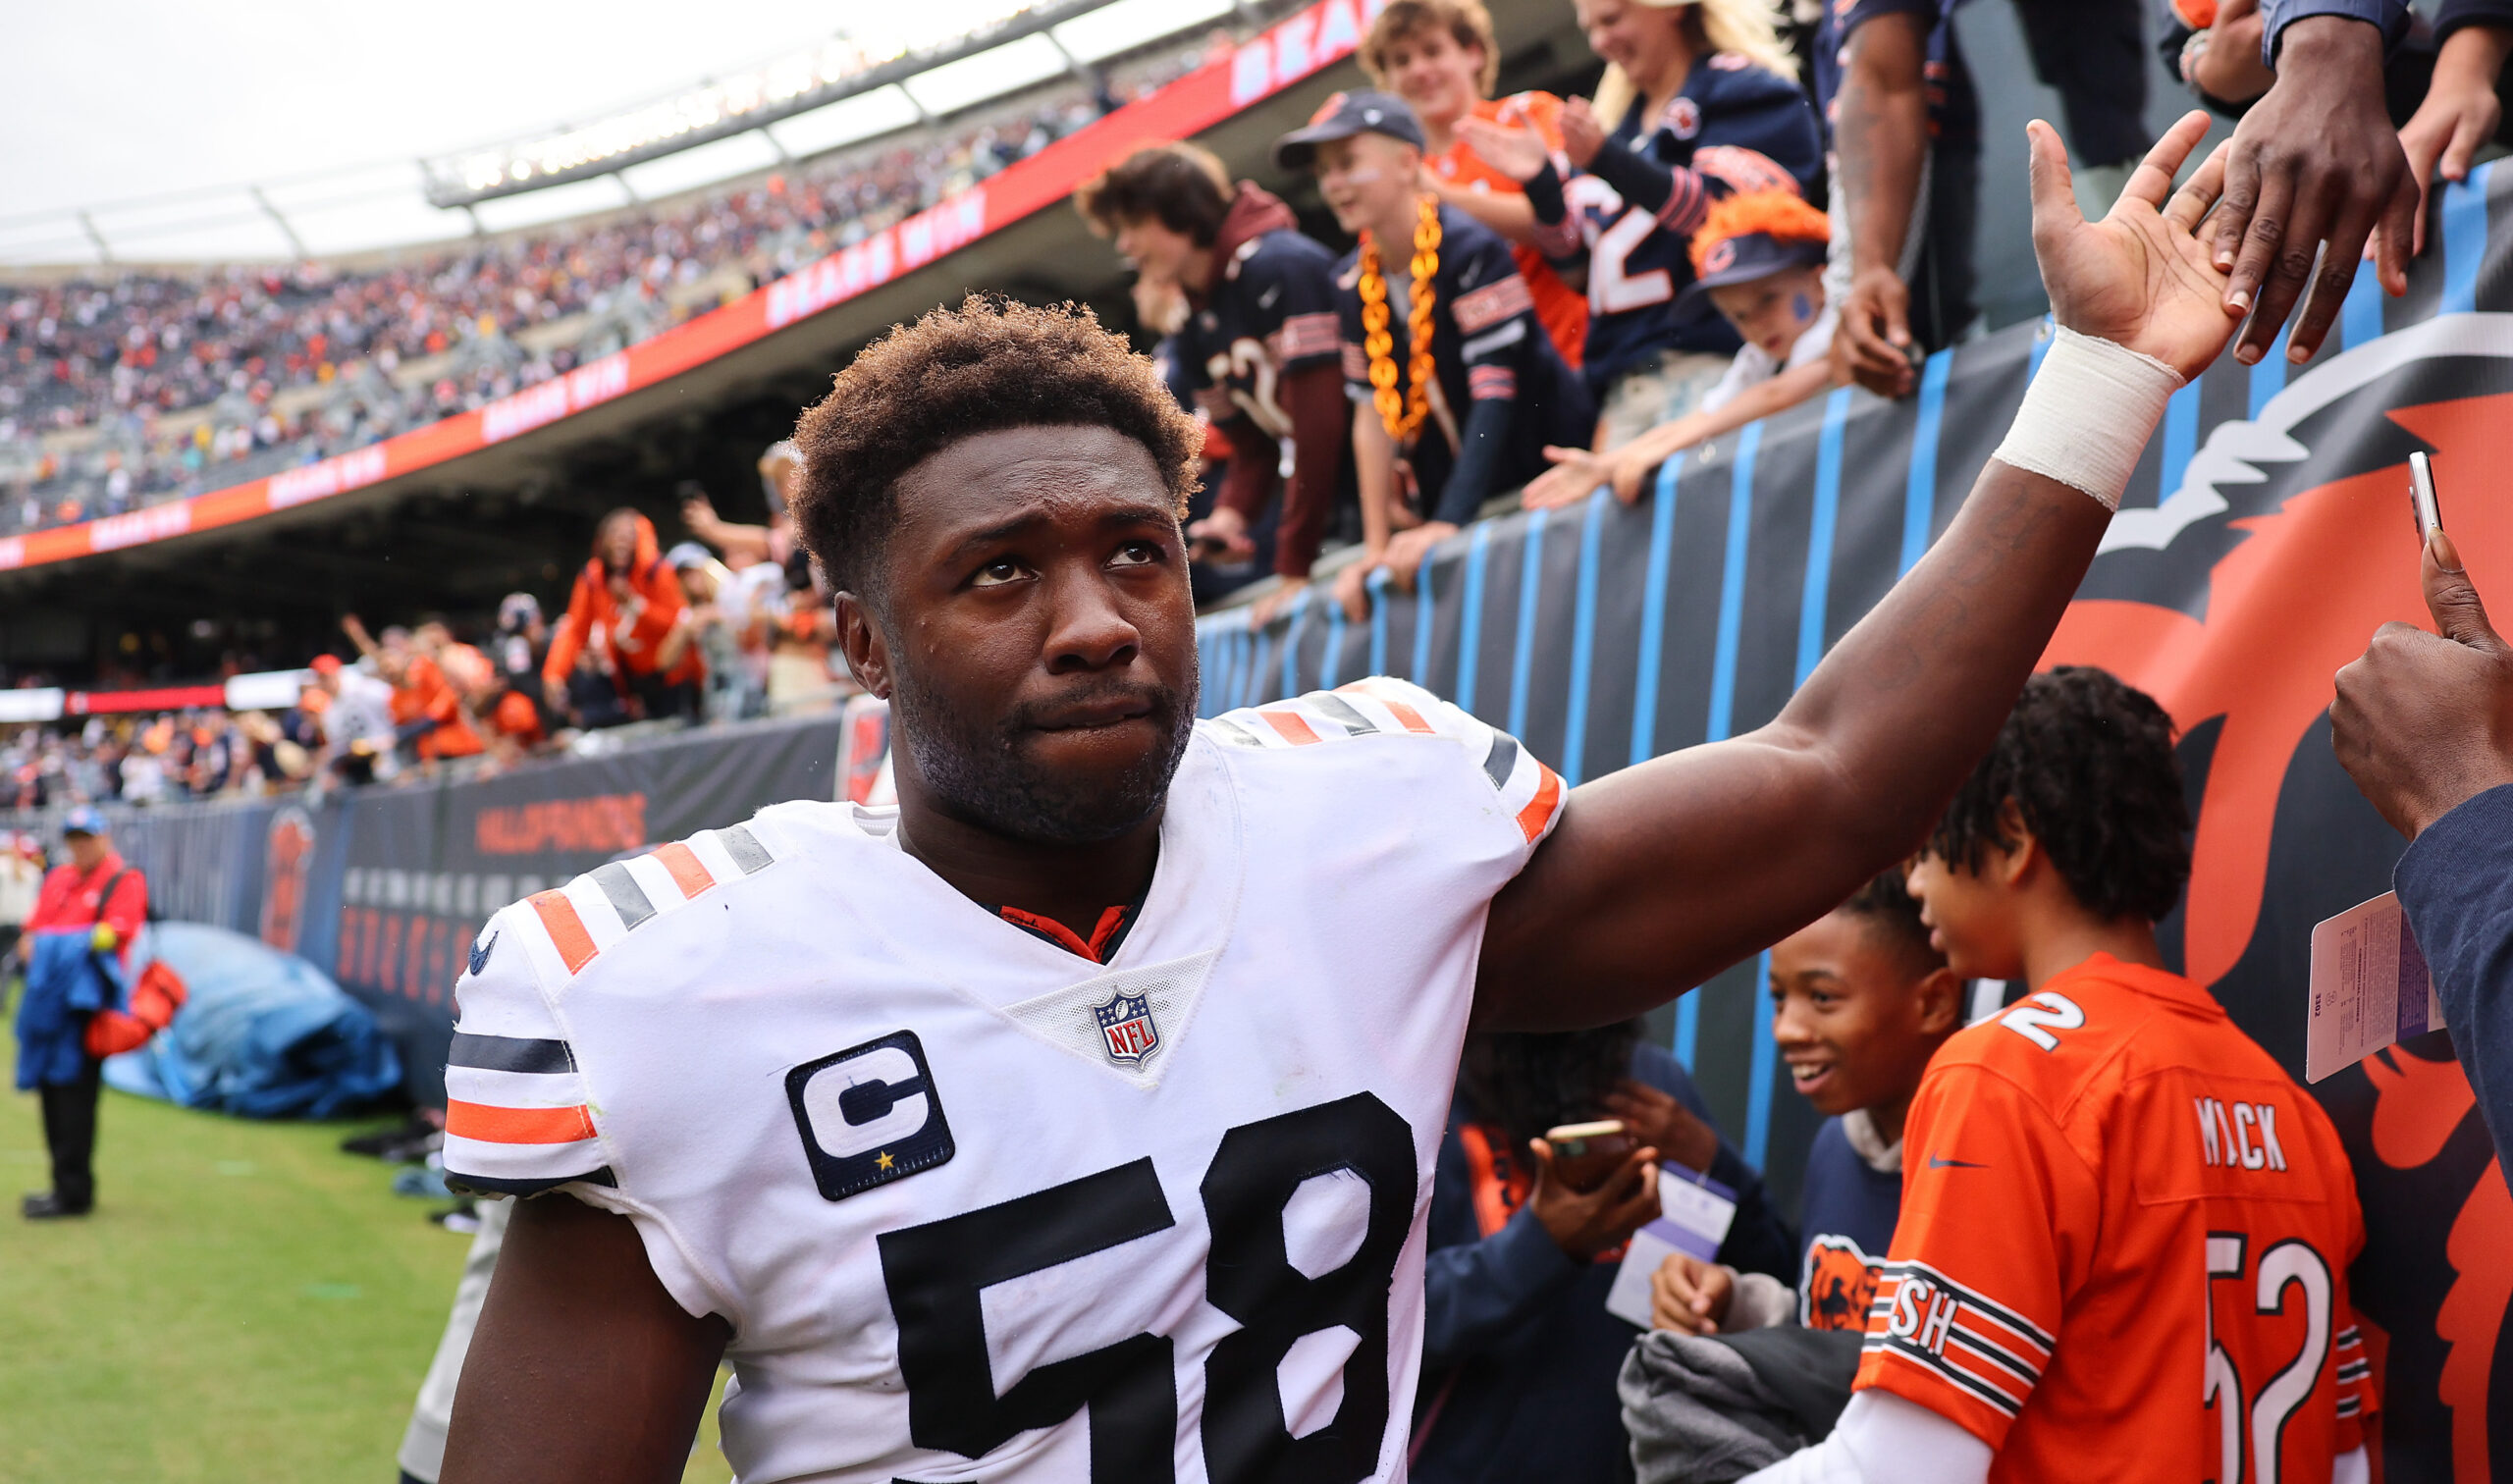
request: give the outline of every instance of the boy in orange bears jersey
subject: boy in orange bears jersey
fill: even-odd
[[[1792,1322],[1811,1329],[1863,1331],[1898,1216],[1907,1114],[1933,1054],[1962,1024],[1961,984],[1930,942],[1930,931],[1898,870],[1876,878],[1834,911],[1773,946],[1769,971],[1774,1038],[1796,1088],[1827,1120],[1814,1136],[1803,1178],[1796,1286],[1678,1251],[1665,1258],[1652,1279],[1652,1328],[1718,1335]]]
[[[1589,311],[1585,290],[1566,284],[1534,242],[1535,218],[1520,182],[1494,168],[1458,136],[1456,126],[1467,117],[1532,128],[1557,154],[1562,150],[1560,97],[1534,90],[1497,99],[1488,96],[1498,78],[1499,53],[1489,13],[1481,0],[1388,0],[1359,48],[1358,58],[1374,86],[1399,96],[1415,111],[1425,135],[1421,184],[1446,205],[1463,211],[1506,238],[1532,295],[1539,321],[1571,369],[1580,368]]]
[[[1750,1477],[1756,1481],[2200,1480],[2365,1480],[2362,1420],[2376,1403],[2346,1281],[2365,1236],[2347,1161],[2327,1116],[2198,985],[2167,971],[2152,927],[2177,900],[2189,873],[2188,817],[2168,718],[2155,702],[2098,668],[2062,667],[2031,679],[1991,751],[1956,795],[1909,877],[1937,943],[1958,977],[2026,980],[2029,994],[1999,1016],[1955,1034],[1933,1059],[1906,1120],[1902,1207],[1870,1317],[1852,1404],[1831,1438]]]

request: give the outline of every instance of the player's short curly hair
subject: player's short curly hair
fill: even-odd
[[[1696,274],[1700,274],[1710,253],[1717,244],[1734,238],[1759,233],[1788,243],[1827,243],[1830,238],[1829,217],[1791,190],[1774,188],[1734,194],[1714,202],[1690,240],[1688,252]]]
[[[2104,919],[2161,920],[2175,905],[2190,874],[2192,825],[2169,716],[2156,701],[2098,667],[2062,666],[2031,677],[1989,753],[1959,789],[1930,840],[1929,850],[1959,869],[1975,870],[1987,848],[2016,845],[2005,826],[2002,813],[2008,800],[2082,907]]]
[[[1183,140],[1146,144],[1078,187],[1072,197],[1077,211],[1096,234],[1110,238],[1129,223],[1154,220],[1202,247],[1212,246],[1234,196],[1228,167],[1212,152]]]
[[[1391,0],[1372,23],[1358,51],[1358,60],[1375,87],[1388,88],[1387,51],[1393,46],[1427,31],[1445,30],[1460,48],[1478,48],[1485,58],[1478,79],[1481,91],[1488,96],[1497,84],[1501,57],[1492,20],[1483,0]]]
[[[1070,303],[1043,308],[973,293],[957,308],[937,308],[868,345],[835,379],[829,395],[802,413],[793,438],[803,462],[792,509],[802,543],[840,590],[866,595],[902,475],[921,461],[965,438],[1010,428],[1038,426],[1105,426],[1144,445],[1181,513],[1198,483],[1202,433],[1147,358],[1132,351],[1125,339],[1101,327],[1090,308]]]
[[[1898,867],[1871,879],[1837,909],[1859,919],[1885,937],[1893,952],[1924,976],[1926,972],[1947,966],[1945,956],[1931,945],[1931,930],[1921,918],[1920,904],[1907,891],[1904,872]]]

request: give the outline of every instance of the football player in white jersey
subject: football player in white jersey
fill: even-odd
[[[1178,518],[1201,440],[1148,365],[1084,314],[972,300],[869,346],[800,423],[799,532],[830,573],[853,672],[893,707],[897,807],[794,802],[504,909],[473,945],[449,1073],[448,1175],[479,1191],[537,1195],[517,1209],[457,1394],[446,1483],[676,1480],[721,1358],[733,1363],[722,1434],[741,1480],[1340,1483],[1402,1479],[1419,1347],[1424,1209],[1466,1029],[1585,1027],[1632,1016],[1807,922],[1916,845],[2001,723],[2086,568],[2165,398],[2218,355],[2235,325],[2193,231],[2219,192],[2222,154],[2171,190],[2205,117],[2169,133],[2105,221],[2077,217],[2059,140],[2042,125],[2033,138],[2037,248],[2062,331],[2007,440],[1942,539],[1765,727],[1571,789],[1513,740],[1409,684],[1375,680],[1197,722],[1196,642]]]

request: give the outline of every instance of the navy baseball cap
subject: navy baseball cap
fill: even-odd
[[[1726,238],[1714,243],[1705,255],[1698,278],[1678,296],[1676,312],[1685,315],[1702,303],[1712,288],[1752,282],[1792,268],[1821,265],[1827,257],[1827,244],[1821,241],[1786,240],[1758,231]]]
[[[108,831],[107,822],[100,810],[89,804],[72,808],[64,818],[62,829],[64,835],[105,835]]]
[[[1389,93],[1366,90],[1335,93],[1318,109],[1308,126],[1285,135],[1274,145],[1273,158],[1278,168],[1295,171],[1310,168],[1318,144],[1352,137],[1363,132],[1376,132],[1422,149],[1426,144],[1424,132],[1413,110],[1401,99]]]

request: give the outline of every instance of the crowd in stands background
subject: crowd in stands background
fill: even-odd
[[[759,460],[770,524],[724,522],[695,484],[683,485],[682,523],[697,537],[662,551],[652,521],[625,507],[602,519],[566,609],[552,620],[531,593],[508,594],[489,630],[469,637],[444,616],[371,632],[355,613],[341,620],[348,653],[315,655],[297,705],[279,713],[193,709],[148,716],[92,716],[75,726],[26,726],[0,743],[0,807],[32,810],[110,801],[148,805],[210,797],[434,778],[450,768],[487,771],[572,746],[591,733],[635,722],[723,723],[832,708],[856,689],[841,664],[831,666],[833,616],[825,580],[795,545],[783,499],[799,465],[791,444],[778,443]]]
[[[126,271],[0,288],[0,533],[65,523],[215,489],[364,446],[543,382],[789,274],[980,182],[1204,61],[1201,43],[1111,68],[1091,86],[1067,80],[969,126],[868,146],[678,203],[477,241],[398,251],[374,267],[321,263]]]

